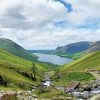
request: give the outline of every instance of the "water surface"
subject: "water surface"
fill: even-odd
[[[55,55],[44,54],[38,53],[34,53],[35,55],[39,57],[38,60],[39,61],[43,62],[47,62],[59,65],[64,65],[62,64],[68,63],[74,61],[71,59],[62,57]]]

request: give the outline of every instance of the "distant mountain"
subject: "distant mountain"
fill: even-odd
[[[96,51],[100,51],[100,41],[96,42],[89,48],[89,49],[84,52],[86,54],[88,54]]]
[[[61,56],[70,58],[75,59],[76,59],[80,58],[81,54],[82,51],[83,53],[83,51],[88,49],[95,43],[91,42],[75,42],[77,43],[72,43],[65,46],[57,47],[56,50],[52,51],[52,55],[53,54]]]
[[[37,59],[38,58],[34,55],[30,53],[19,45],[11,40],[3,38],[0,38],[0,49],[2,49],[6,50],[11,53],[18,56],[31,61],[36,61]]]

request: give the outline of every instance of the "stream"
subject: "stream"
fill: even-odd
[[[92,83],[92,85],[90,89],[91,90],[85,90],[85,88],[82,92],[81,89],[83,88],[78,88],[71,92],[69,92],[67,93],[77,98],[77,100],[86,100],[91,97],[96,96],[94,95],[100,94],[100,87],[99,83],[100,85],[100,80],[94,80]],[[48,73],[46,73],[44,74],[43,85],[47,87],[51,87],[52,82]],[[55,87],[55,89],[58,89],[56,90],[61,91],[66,92],[66,88],[63,86],[58,86],[60,87]],[[88,87],[86,88],[89,88],[89,84]]]
[[[44,75],[43,84],[45,86],[50,87],[51,85],[51,80],[49,74],[45,73]]]

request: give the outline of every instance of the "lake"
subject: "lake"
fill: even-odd
[[[43,62],[47,62],[58,65],[62,65],[73,61],[72,59],[61,57],[56,55],[44,54],[38,53],[34,53],[35,55],[39,57],[38,60],[39,61]]]

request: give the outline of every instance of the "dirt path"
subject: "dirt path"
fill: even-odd
[[[89,72],[98,80],[100,80],[100,75],[95,72]]]

